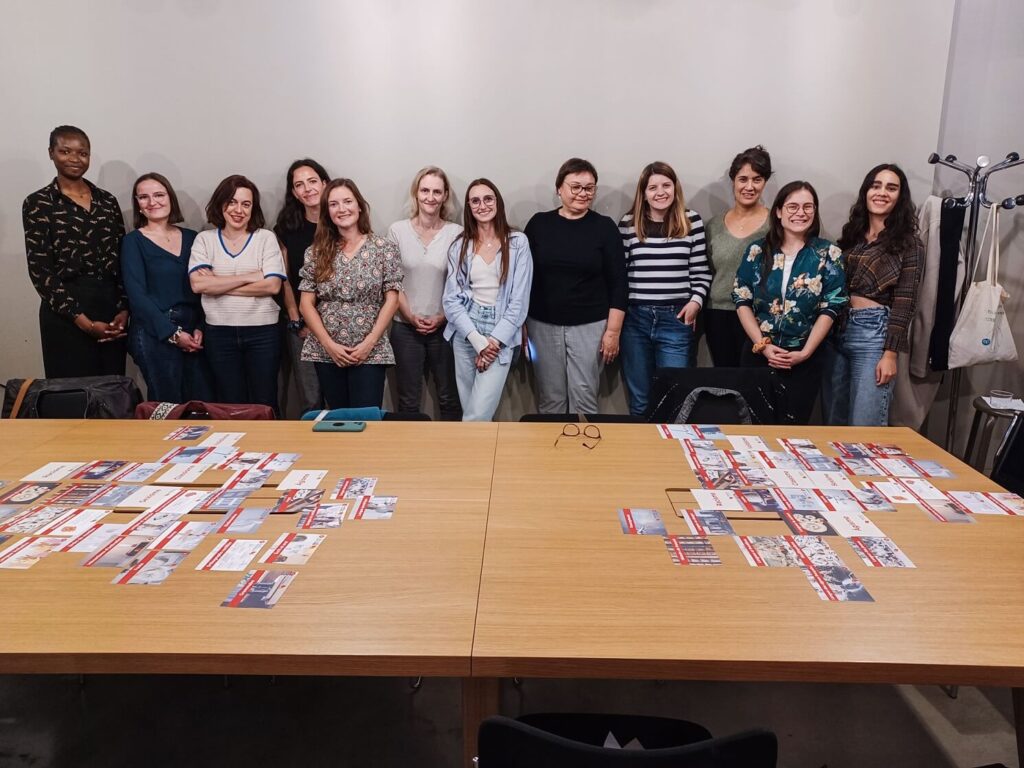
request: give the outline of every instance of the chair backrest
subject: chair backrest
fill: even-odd
[[[432,421],[430,415],[420,412],[401,412],[383,411],[383,421]]]
[[[1018,413],[1013,419],[1003,438],[995,456],[991,478],[995,482],[1009,491],[1019,494],[1024,496],[1024,414]]]
[[[759,368],[663,368],[656,371],[652,381],[650,404],[642,419],[650,423],[680,423],[679,414],[691,393],[700,389],[708,393],[699,395],[686,417],[687,423],[708,423],[729,424],[741,423],[770,424],[775,422],[775,405],[769,369]],[[713,395],[711,390],[730,392],[731,396]]]
[[[725,737],[709,739],[676,747],[656,749],[632,750],[606,748],[569,739],[509,718],[492,716],[481,724],[478,742],[479,768],[775,768],[777,758],[777,742],[774,734],[768,730],[757,729]]]
[[[581,421],[580,414],[553,414],[529,413],[521,416],[519,422],[565,423],[577,423]],[[624,414],[596,413],[582,414],[583,421],[591,423],[645,423],[642,418]]]

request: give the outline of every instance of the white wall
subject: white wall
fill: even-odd
[[[1024,9],[1019,0],[956,0],[947,85],[938,150],[941,155],[955,154],[962,163],[973,164],[980,155],[988,155],[994,164],[1013,150],[1024,155],[1024,103],[1020,97],[1024,72]],[[955,452],[963,452],[974,411],[971,404],[974,397],[995,388],[1013,391],[1019,396],[1024,395],[1024,207],[1002,213],[1000,220],[1002,251],[1001,283],[1010,296],[1005,305],[1020,356],[1017,362],[967,368],[961,379]],[[987,197],[997,201],[1024,193],[1024,164],[992,175]],[[949,400],[948,383],[943,385],[928,425],[928,437],[941,444],[945,439]],[[935,192],[963,195],[966,178],[954,170],[939,168],[935,175]],[[988,214],[985,210],[979,223],[979,241]]]
[[[624,211],[641,167],[653,159],[667,160],[680,172],[690,205],[706,216],[722,212],[730,200],[723,173],[735,152],[758,142],[770,148],[778,173],[769,193],[791,178],[809,178],[820,190],[827,230],[837,232],[866,169],[881,161],[897,161],[907,169],[917,198],[931,191],[933,169],[924,162],[937,141],[954,0],[783,0],[779,2],[671,0],[522,0],[512,3],[394,0],[202,2],[194,0],[81,4],[58,0],[6,5],[0,27],[0,94],[7,118],[0,139],[0,252],[7,267],[0,308],[5,340],[0,376],[42,375],[36,316],[38,302],[26,275],[20,219],[22,197],[53,178],[45,150],[47,133],[56,123],[76,123],[91,135],[94,153],[91,180],[115,193],[128,209],[131,181],[151,169],[166,173],[182,196],[188,225],[201,227],[201,210],[217,181],[230,172],[246,173],[262,188],[268,218],[277,215],[287,163],[304,154],[321,160],[333,174],[355,177],[373,206],[377,229],[402,215],[407,186],[415,169],[432,162],[450,171],[460,197],[468,179],[486,174],[502,187],[515,225],[523,226],[534,211],[554,206],[553,177],[560,162],[575,154],[592,159],[601,174],[597,210],[617,217]],[[530,394],[514,374],[511,398],[517,409],[529,407]],[[620,386],[609,377],[606,407],[625,410]]]

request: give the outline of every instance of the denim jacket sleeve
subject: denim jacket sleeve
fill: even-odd
[[[532,280],[533,268],[532,257],[528,240],[524,234],[517,232],[510,234],[509,247],[510,251],[509,272],[502,287],[504,309],[501,316],[490,335],[507,347],[515,347],[521,343],[521,329],[527,318]]]
[[[449,246],[447,274],[442,297],[442,305],[447,321],[443,337],[449,341],[457,330],[465,338],[476,328],[468,314],[468,270],[464,260],[459,260],[463,238],[461,235]]]

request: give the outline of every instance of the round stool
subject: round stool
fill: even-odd
[[[982,396],[977,396],[972,402],[975,411],[963,459],[968,464],[979,471],[983,472],[996,421],[1001,418],[1012,419],[1018,411],[993,408],[986,403]],[[980,456],[972,461],[979,429],[981,427]],[[982,419],[985,423],[982,428]]]

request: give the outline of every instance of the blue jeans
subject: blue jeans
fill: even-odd
[[[636,416],[643,415],[647,408],[651,383],[655,369],[669,367],[681,368],[691,366],[693,349],[693,329],[677,317],[684,305],[628,305],[621,335],[621,351],[622,369],[627,389],[630,414]]]
[[[280,331],[277,323],[259,326],[207,326],[204,344],[212,374],[217,400],[223,403],[247,403],[268,405],[278,412],[278,371],[280,363]]]
[[[886,426],[894,381],[882,386],[876,385],[875,368],[882,356],[888,327],[889,309],[884,306],[849,310],[844,328],[831,335],[824,346],[823,413],[826,424],[845,426]]]
[[[316,362],[315,366],[321,389],[328,409],[371,407],[381,408],[385,384],[386,364],[365,364],[341,367],[332,362]]]
[[[208,370],[205,350],[188,354],[164,339],[158,339],[149,334],[139,321],[130,325],[128,339],[128,350],[144,377],[147,389],[147,399],[163,402],[183,403],[193,399],[209,401],[214,397]],[[199,308],[189,305],[178,305],[166,311],[167,317],[175,324],[191,334],[199,325]]]
[[[483,372],[477,371],[475,362],[477,354],[471,343],[458,332],[451,340],[455,361],[456,383],[462,407],[462,421],[488,421],[492,420],[503,392],[510,365],[497,359]],[[496,307],[471,303],[468,314],[477,331],[488,337],[497,322]]]

